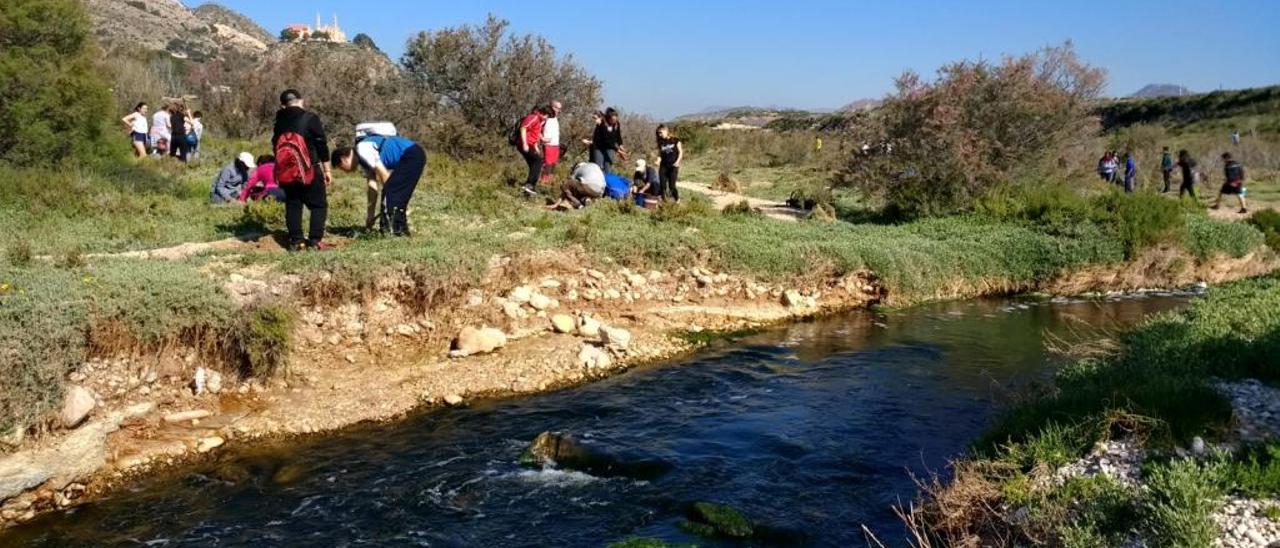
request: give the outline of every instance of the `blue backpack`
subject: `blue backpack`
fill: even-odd
[[[604,193],[606,197],[617,200],[624,200],[630,192],[630,183],[626,178],[612,173],[605,174],[606,186]]]

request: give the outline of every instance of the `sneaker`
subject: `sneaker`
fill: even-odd
[[[303,251],[307,250],[308,246],[307,242],[304,240],[293,240],[288,243],[286,247],[286,251],[290,253],[294,253]]]
[[[316,241],[308,240],[305,245],[307,250],[312,251],[328,251],[334,249],[333,245],[323,241]]]
[[[522,186],[522,190],[525,196],[530,197],[536,196],[539,194],[535,188],[527,186]]]
[[[1248,214],[1249,212],[1247,208],[1242,208],[1237,212],[1240,214]]]

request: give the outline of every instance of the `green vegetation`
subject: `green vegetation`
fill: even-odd
[[[1280,212],[1273,209],[1265,209],[1254,213],[1247,222],[1263,234],[1267,245],[1274,250],[1280,250]]]
[[[1262,119],[1268,119],[1272,127],[1260,129],[1274,133],[1280,131],[1280,126],[1274,114],[1280,106],[1280,85],[1242,90],[1219,91],[1182,97],[1167,97],[1117,101],[1098,109],[1105,129],[1110,129],[1138,124],[1158,124],[1188,130],[1227,129],[1227,124],[1224,120],[1249,116],[1258,116]]]
[[[954,506],[1026,509],[1028,520],[988,533],[1026,538],[1055,538],[1064,545],[1096,546],[1115,545],[1139,516],[1145,533],[1157,546],[1206,546],[1217,532],[1209,517],[1225,493],[1238,493],[1256,498],[1280,495],[1280,442],[1275,441],[1198,461],[1153,459],[1143,472],[1148,489],[1138,491],[1102,477],[1073,479],[1058,487],[1042,476],[1085,455],[1097,442],[1120,434],[1141,441],[1158,454],[1200,435],[1212,440],[1229,433],[1231,405],[1211,384],[1218,379],[1254,378],[1280,384],[1280,372],[1273,357],[1280,348],[1280,276],[1237,282],[1213,291],[1186,311],[1158,316],[1122,337],[1123,348],[1112,356],[1087,359],[1061,369],[1052,387],[1036,389],[1012,407],[991,431],[976,443],[974,458],[959,465],[956,482],[931,495],[925,519],[933,528],[927,533],[938,538],[959,538],[984,526],[982,517],[960,522],[928,518],[930,512],[954,511]]]
[[[731,506],[707,502],[695,502],[690,508],[687,514],[688,519],[681,522],[679,527],[693,534],[706,537],[748,538],[754,536],[754,527],[750,519]]]

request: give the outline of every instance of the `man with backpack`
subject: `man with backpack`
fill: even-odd
[[[275,176],[277,183],[285,193],[286,213],[285,217],[290,251],[305,249],[321,250],[327,247],[322,242],[325,232],[327,213],[327,187],[332,181],[328,143],[322,122],[316,114],[305,110],[302,95],[296,90],[290,89],[283,92],[280,97],[281,107],[276,116],[272,141],[276,159]],[[304,205],[310,213],[309,231],[304,240],[301,223]]]
[[[1224,195],[1233,195],[1237,196],[1240,206],[1239,214],[1248,214],[1246,202],[1246,191],[1244,187],[1245,172],[1241,163],[1233,158],[1230,152],[1225,152],[1221,157],[1224,163],[1224,175],[1225,181],[1211,209],[1218,209]]]
[[[393,236],[410,236],[407,212],[409,202],[426,167],[426,153],[420,145],[404,137],[369,134],[358,139],[354,147],[340,147],[334,151],[331,161],[334,167],[349,172],[354,172],[357,166],[363,169],[372,188],[376,182],[383,185],[381,212],[378,217],[380,230],[385,234],[389,230]]]
[[[535,107],[529,114],[524,117],[513,131],[509,139],[510,143],[515,145],[525,160],[528,168],[528,174],[523,187],[525,194],[532,196],[537,194],[537,185],[540,179],[544,163],[543,144],[543,132],[549,109],[544,107]]]

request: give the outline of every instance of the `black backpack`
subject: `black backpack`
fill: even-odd
[[[521,137],[520,130],[522,126],[522,123],[525,117],[521,116],[514,123],[507,132],[508,140],[509,145],[518,147],[521,141]]]

